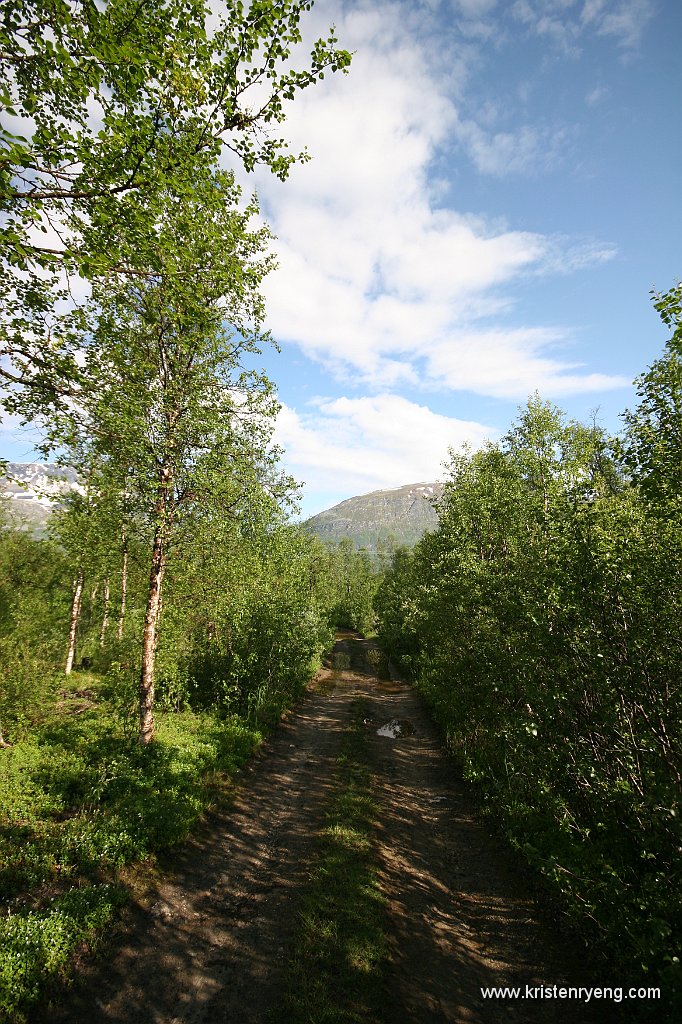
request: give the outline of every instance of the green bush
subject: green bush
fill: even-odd
[[[0,1019],[17,1021],[21,1019],[22,1011],[37,1000],[46,983],[63,970],[76,946],[100,933],[124,898],[121,888],[109,885],[97,885],[69,890],[40,912],[12,913],[0,918]]]
[[[379,636],[389,654],[410,671],[434,712],[463,771],[502,820],[512,842],[546,878],[593,945],[618,970],[666,980],[668,1007],[681,998],[682,904],[679,881],[679,852],[682,836],[678,806],[682,748],[682,649],[679,642],[682,583],[682,506],[676,501],[657,511],[638,489],[618,474],[607,441],[598,430],[567,422],[559,411],[534,399],[502,442],[471,455],[454,457],[436,532],[424,538],[411,558],[399,553],[378,594]]]

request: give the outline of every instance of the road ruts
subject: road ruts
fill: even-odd
[[[307,695],[296,710],[289,715],[240,778],[232,805],[211,815],[194,839],[178,850],[172,872],[130,910],[102,956],[84,964],[77,984],[60,998],[59,1005],[32,1015],[33,1024],[272,1024],[271,1009],[279,1004],[297,921],[297,911],[332,792],[334,769],[344,731],[351,725],[353,700],[364,697],[367,758],[379,812],[375,835],[381,885],[389,903],[385,920],[390,956],[385,972],[385,1024],[560,1024],[591,1024],[610,1020],[609,1007],[547,1000],[482,999],[483,986],[590,985],[590,974],[575,947],[539,911],[513,860],[477,820],[466,790],[441,747],[436,729],[416,694],[402,681],[380,681],[368,667],[371,643],[348,631],[341,633],[321,687]],[[408,724],[407,733],[392,739],[376,731],[394,718]]]

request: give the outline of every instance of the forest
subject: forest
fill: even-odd
[[[589,941],[611,963],[639,971],[679,996],[680,888],[682,480],[682,286],[653,299],[671,337],[664,353],[637,381],[638,402],[618,437],[574,421],[535,395],[500,442],[451,455],[436,531],[381,562],[347,544],[326,547],[296,523],[298,484],[283,471],[273,432],[278,406],[275,386],[258,366],[264,348],[276,344],[264,328],[263,280],[274,269],[269,232],[253,196],[244,196],[235,171],[264,166],[284,182],[293,163],[307,160],[274,135],[295,95],[352,62],[333,34],[317,40],[297,70],[307,0],[226,4],[219,18],[195,0],[27,1],[6,6],[0,19],[1,107],[10,120],[0,133],[1,381],[4,412],[41,430],[43,456],[77,473],[80,484],[52,515],[48,536],[38,539],[14,527],[0,504],[0,993],[0,1016],[21,1021],[87,941],[94,948],[127,899],[124,868],[179,844],[309,684],[341,625],[377,637],[385,653],[428,702],[459,772]]]

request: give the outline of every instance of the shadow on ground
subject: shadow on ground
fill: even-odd
[[[435,728],[414,692],[398,680],[379,680],[369,668],[372,643],[344,630],[316,691],[309,693],[242,774],[231,805],[211,814],[195,839],[176,851],[172,870],[138,900],[98,961],[84,961],[79,984],[59,998],[59,1006],[33,1014],[33,1024],[143,1024],[222,1024],[266,1024],[269,1009],[279,1003],[297,918],[297,907],[330,796],[334,765],[358,695],[367,699],[368,754],[380,816],[376,830],[382,887],[389,902],[387,925],[391,955],[385,978],[385,1021],[415,1024],[430,1022],[549,1022],[608,1020],[608,1007],[602,1004],[596,1017],[584,1003],[534,999],[482,999],[482,986],[590,985],[590,972],[574,948],[538,914],[532,896],[507,855],[477,820],[466,792],[441,749]],[[378,734],[378,729],[395,718],[412,726],[394,737]]]

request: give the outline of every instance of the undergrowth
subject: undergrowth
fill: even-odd
[[[93,942],[124,899],[123,889],[115,884],[117,868],[148,857],[184,839],[214,796],[217,780],[238,770],[261,740],[260,730],[237,717],[222,719],[208,712],[158,713],[156,741],[143,748],[130,737],[126,724],[101,694],[96,678],[88,677],[87,700],[72,699],[71,714],[63,706],[33,735],[0,752],[0,899],[6,910],[0,918],[0,1020],[21,1021],[27,1008],[39,998],[47,982],[63,973],[75,948],[85,941]]]

